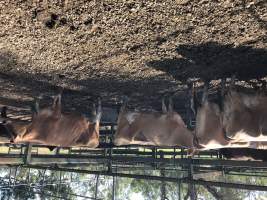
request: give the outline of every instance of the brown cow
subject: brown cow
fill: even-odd
[[[97,147],[99,144],[99,127],[102,111],[100,99],[98,100],[98,104],[97,113],[95,110],[93,121],[90,121],[85,117],[79,114],[68,113],[64,114],[61,111],[61,95],[58,95],[54,100],[52,107],[45,108],[40,110],[33,117],[32,122],[25,133],[18,135],[15,139],[15,143],[27,142],[43,144],[51,146],[59,146],[63,147],[76,146],[85,146],[93,148]]]
[[[239,141],[267,141],[267,96],[260,95],[256,95],[240,93],[234,91],[230,91],[226,97],[224,104],[223,121],[223,125],[225,129],[227,137]]]
[[[184,122],[181,117],[177,112],[173,111],[172,102],[170,100],[168,112],[167,110],[164,101],[162,103],[162,112],[134,112],[126,110],[126,100],[120,110],[118,120],[118,125],[117,130],[114,137],[114,144],[119,146],[121,145],[138,144],[145,145],[168,146],[179,146],[187,148],[193,148],[193,138],[192,131],[188,130]]]
[[[208,84],[206,81],[204,88],[202,103],[200,107],[197,112],[196,120],[195,135],[194,143],[196,147],[203,150],[208,149],[214,149],[227,147],[231,148],[238,147],[249,147],[250,145],[249,141],[243,140],[232,140],[227,137],[223,121],[223,112],[220,108],[218,104],[208,101]]]

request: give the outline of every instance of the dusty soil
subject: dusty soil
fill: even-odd
[[[102,96],[104,105],[116,105],[123,94],[131,97],[131,105],[135,107],[159,108],[161,96],[175,95],[175,107],[184,107],[179,100],[184,98],[185,83],[188,78],[198,78],[215,80],[235,74],[239,80],[247,81],[257,79],[263,79],[267,77],[267,39],[266,35],[267,23],[267,5],[265,0],[215,1],[161,0],[145,1],[100,1],[96,0],[88,1],[50,1],[0,0],[0,103],[21,108],[26,114],[33,97],[43,94],[43,104],[50,102],[49,96],[54,95],[62,88],[64,88],[63,98],[65,109],[77,109],[86,113],[96,96]]]

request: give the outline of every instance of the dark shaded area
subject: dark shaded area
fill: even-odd
[[[255,49],[249,46],[241,46],[235,47],[232,45],[224,45],[214,42],[209,42],[204,44],[196,45],[179,45],[176,50],[178,54],[182,56],[182,58],[168,59],[164,59],[151,61],[147,63],[148,66],[168,73],[171,76],[178,80],[185,81],[189,78],[193,78],[193,77],[212,80],[221,78],[230,77],[235,74],[238,79],[242,80],[257,79],[265,77],[267,74],[267,53],[266,49]]]
[[[52,100],[51,96],[58,94],[63,88],[63,96],[62,100],[63,106],[63,110],[83,112],[86,115],[90,115],[93,104],[99,96],[102,98],[103,107],[109,107],[118,108],[124,95],[130,97],[129,108],[141,108],[161,110],[161,98],[164,96],[173,96],[174,107],[182,116],[186,115],[185,107],[188,107],[189,100],[185,89],[185,83],[188,78],[197,78],[214,80],[225,77],[230,77],[234,74],[240,79],[249,81],[251,79],[267,77],[267,53],[265,49],[254,49],[248,46],[238,47],[234,47],[231,45],[221,45],[217,43],[211,42],[200,45],[181,45],[177,47],[177,52],[183,58],[157,60],[148,62],[147,65],[158,70],[166,72],[177,80],[175,83],[163,78],[159,75],[151,78],[136,80],[131,79],[115,78],[113,76],[101,77],[90,77],[81,80],[71,77],[67,74],[57,72],[49,74],[39,73],[26,73],[22,71],[17,71],[15,67],[20,68],[28,68],[22,63],[17,63],[17,58],[12,52],[0,54],[0,65],[5,66],[0,73],[1,90],[5,95],[0,95],[0,102],[3,104],[28,109],[32,104],[34,99],[42,94],[41,107],[52,104]],[[16,93],[18,96],[22,94],[33,98],[32,99],[10,98],[6,95],[8,92]],[[74,89],[64,88],[64,85],[73,86],[79,89]]]
[[[92,111],[92,104],[97,102],[97,97],[101,97],[102,101],[102,106],[112,108],[118,110],[121,104],[122,97],[125,95],[130,98],[129,109],[137,108],[161,110],[161,98],[164,96],[169,96],[174,95],[174,105],[176,110],[181,110],[182,115],[185,108],[186,93],[182,91],[176,94],[174,90],[180,87],[160,77],[139,80],[117,79],[111,76],[104,79],[102,78],[93,78],[89,77],[82,80],[71,78],[66,74],[62,74],[57,72],[53,74],[36,73],[26,73],[17,69],[21,68],[21,69],[29,67],[22,63],[17,63],[17,57],[11,52],[0,54],[0,65],[4,66],[3,70],[0,73],[0,87],[1,91],[0,100],[1,104],[24,109],[19,112],[20,113],[14,112],[14,108],[10,109],[10,113],[26,115],[24,114],[30,114],[30,109],[34,102],[34,98],[39,98],[41,108],[52,104],[52,97],[63,91],[62,99],[63,111],[80,112],[89,117]],[[115,112],[104,108],[103,118],[110,118],[108,112]],[[65,84],[73,86],[77,86],[78,89],[63,88]],[[26,96],[29,98],[19,98],[22,96]],[[171,89],[170,85],[176,86]],[[15,97],[11,96],[15,93]]]
[[[7,140],[10,139],[10,135],[5,125],[1,124],[0,125],[0,138],[6,138]]]
[[[267,150],[260,149],[244,148],[223,148],[219,150],[219,153],[224,156],[224,157],[228,159],[245,160],[256,160],[267,161]]]

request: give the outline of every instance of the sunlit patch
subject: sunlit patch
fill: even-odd
[[[139,192],[140,193],[134,193],[130,195],[130,200],[144,200],[144,199],[143,195]]]

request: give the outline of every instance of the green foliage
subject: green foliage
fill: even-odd
[[[25,200],[28,199],[36,199],[38,195],[41,199],[52,200],[56,200],[59,196],[64,199],[68,199],[73,200],[77,199],[77,195],[91,197],[95,197],[95,195],[99,198],[106,200],[112,199],[113,177],[105,176],[99,176],[97,180],[97,175],[84,174],[44,170],[40,170],[23,168],[0,168],[0,187],[5,184],[10,180],[11,186],[10,192],[0,190],[0,200],[13,199]],[[143,200],[160,200],[162,193],[161,187],[163,183],[162,181],[143,180],[127,178],[116,177],[114,178],[115,188],[115,200],[130,200],[134,199]],[[210,187],[220,196],[222,196],[222,200],[232,199],[230,200],[257,199],[262,200],[267,198],[267,193],[244,190],[238,190],[230,188],[220,188]],[[240,175],[223,175],[209,178],[210,181],[214,180],[224,182],[242,183],[254,185],[266,185],[266,177],[255,177]],[[174,199],[184,198],[190,188],[187,184],[180,184],[180,190],[178,183],[172,183],[166,182],[166,196],[169,200]],[[195,189],[198,197],[198,199],[213,200],[215,199],[214,195],[209,191],[207,187],[195,185]],[[134,171],[124,173],[131,173],[157,176],[161,174],[160,170],[151,170],[147,171],[141,170],[134,170]],[[165,176],[172,176],[181,177],[182,175],[180,171],[177,170],[172,172],[164,171]],[[98,179],[98,183],[97,194],[96,191],[96,183]],[[247,172],[239,172],[243,174]],[[253,172],[249,172],[250,176]]]

